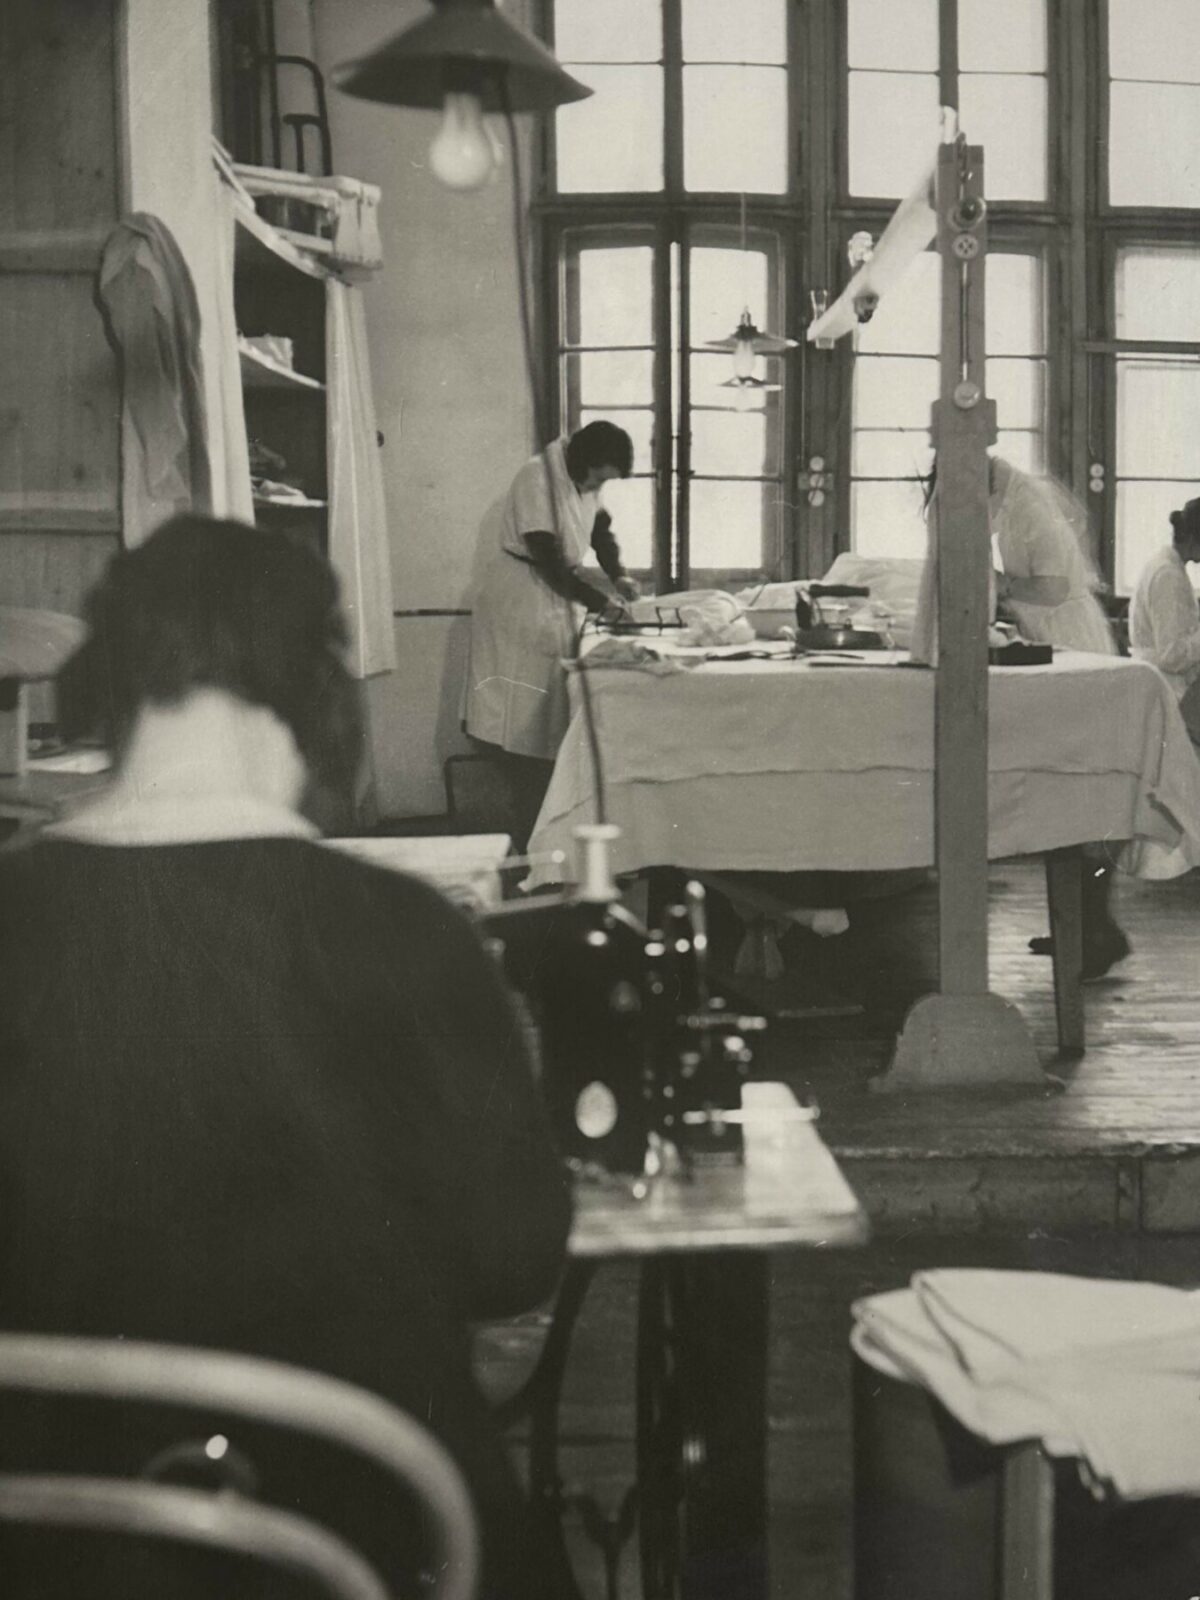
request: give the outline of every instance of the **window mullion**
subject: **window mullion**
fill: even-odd
[[[690,557],[689,525],[691,470],[690,379],[691,374],[690,289],[690,230],[685,223],[675,230],[679,257],[679,283],[677,308],[679,347],[679,392],[675,420],[676,451],[675,520],[675,545],[674,578],[683,587],[689,583]]]
[[[1063,115],[1058,136],[1066,143],[1066,157],[1061,166],[1067,185],[1059,203],[1067,225],[1065,340],[1059,348],[1068,361],[1070,392],[1066,409],[1071,423],[1064,442],[1070,450],[1065,459],[1052,462],[1077,488],[1086,481],[1088,464],[1098,443],[1089,436],[1089,369],[1096,370],[1083,348],[1085,340],[1109,325],[1103,298],[1101,263],[1093,256],[1096,240],[1089,237],[1088,219],[1096,214],[1098,169],[1094,149],[1099,95],[1092,68],[1088,20],[1079,7],[1063,6],[1059,26]]]
[[[670,230],[660,222],[656,230],[654,271],[655,403],[654,438],[654,503],[655,531],[653,559],[655,588],[660,592],[673,588],[673,498],[672,494],[674,453],[673,334],[675,311],[673,301]]]
[[[688,400],[687,250],[673,211],[668,213],[662,248],[665,282],[666,335],[663,359],[666,389],[663,411],[664,438],[659,475],[662,526],[666,535],[659,559],[668,579],[667,588],[678,588],[687,581],[687,452],[686,424]],[[684,197],[684,134],[682,45],[682,0],[662,0],[664,87],[664,181],[668,205]],[[678,393],[672,393],[671,377],[676,339],[679,347]],[[679,282],[674,285],[671,261],[673,249],[679,251]]]
[[[666,194],[673,199],[679,199],[684,193],[684,159],[682,53],[682,0],[662,0],[664,86],[664,179]]]
[[[939,105],[959,110],[959,96],[958,9],[957,0],[939,0]]]
[[[793,96],[809,108],[803,138],[796,143],[796,156],[801,165],[798,188],[808,212],[783,234],[793,245],[794,261],[790,285],[796,297],[788,331],[801,339],[810,314],[808,291],[824,289],[833,300],[841,289],[838,234],[833,217],[840,203],[841,180],[847,169],[843,111],[846,103],[844,17],[822,7],[803,7],[793,18]],[[841,364],[839,355],[804,343],[795,354],[785,436],[784,497],[792,507],[786,576],[820,576],[832,564],[839,528],[849,527],[848,426],[840,427]],[[833,476],[834,490],[819,507],[807,501],[807,461],[817,455]]]

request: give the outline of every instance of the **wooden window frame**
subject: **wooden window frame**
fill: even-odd
[[[558,194],[554,188],[555,154],[554,118],[544,118],[539,158],[540,190],[531,207],[536,221],[540,361],[546,415],[560,431],[565,421],[557,368],[563,322],[559,270],[560,240],[573,229],[596,228],[596,243],[619,239],[622,230],[655,227],[662,243],[657,260],[656,304],[669,304],[671,289],[670,247],[681,249],[681,350],[687,347],[686,243],[693,232],[740,230],[742,194],[687,191],[683,185],[683,144],[681,0],[663,0],[664,182],[663,190],[594,194]],[[812,75],[794,64],[808,60],[804,48],[807,5],[801,0],[786,0],[788,23],[788,186],[785,193],[746,192],[744,199],[748,244],[756,237],[777,241],[779,261],[779,324],[772,329],[803,341],[796,287],[806,211],[799,176],[800,107]],[[670,437],[669,417],[687,415],[689,402],[687,360],[681,360],[679,394],[672,393],[670,330],[656,313],[656,333],[663,341],[655,368],[655,584],[674,587],[688,580],[689,439],[682,437],[664,459],[664,438]],[[786,355],[780,426],[782,512],[773,531],[765,526],[761,566],[751,569],[721,569],[732,582],[762,573],[786,577],[796,571],[795,537],[797,432],[805,354],[802,345]],[[535,18],[541,35],[553,49],[553,0],[539,0]],[[672,471],[679,480],[682,513],[677,522],[672,497]]]
[[[1106,150],[1109,125],[1108,0],[1047,0],[1047,193],[1045,201],[999,201],[988,210],[993,248],[1040,251],[1044,270],[1047,368],[1046,463],[1086,503],[1097,560],[1110,582],[1115,569],[1116,353],[1112,337],[1116,249],[1126,244],[1200,243],[1200,209],[1113,207],[1108,198]],[[845,0],[789,0],[789,183],[787,195],[747,196],[747,215],[755,226],[778,227],[782,241],[786,332],[802,340],[811,289],[825,289],[833,299],[846,281],[844,239],[858,227],[879,234],[897,202],[848,194],[848,33]],[[775,576],[820,574],[849,540],[851,351],[844,340],[831,352],[803,344],[788,356],[783,445],[789,507]],[[683,237],[687,221],[726,220],[737,197],[685,193],[682,188],[681,68],[665,51],[664,190],[648,194],[580,196],[553,194],[553,128],[548,121],[541,147],[541,196],[535,203],[541,256],[543,369],[552,402],[555,295],[552,239],[566,223],[659,221],[675,239]],[[957,0],[940,0],[942,98],[949,99],[951,43],[956,40]],[[806,502],[807,461],[821,456],[831,490],[818,508]],[[665,39],[677,38],[681,0],[663,0]],[[1088,494],[1089,466],[1106,465],[1106,493]],[[551,38],[553,0],[539,0],[540,20]]]

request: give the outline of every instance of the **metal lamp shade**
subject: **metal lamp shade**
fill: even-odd
[[[795,346],[797,341],[786,337],[765,333],[756,328],[748,310],[743,313],[735,332],[726,338],[706,342],[704,348],[715,351],[734,352],[741,345],[748,345],[756,355],[777,355]]]
[[[368,55],[335,67],[332,76],[338,87],[352,96],[398,106],[440,109],[448,89],[478,94],[484,111],[545,111],[590,96],[593,91],[564,71],[551,52],[523,28],[503,16],[491,0],[437,0],[434,12],[393,36]]]
[[[721,383],[719,387],[728,388],[744,393],[779,392],[782,386],[778,383],[760,379],[754,376],[735,376]]]

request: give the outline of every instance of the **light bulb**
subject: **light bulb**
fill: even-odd
[[[471,190],[481,187],[492,174],[496,159],[496,150],[483,121],[481,101],[477,95],[459,92],[450,92],[445,95],[443,116],[438,132],[430,147],[430,165],[436,177],[449,188]]]
[[[756,355],[753,340],[737,336],[733,352],[733,369],[735,378],[741,380],[751,378],[755,375]]]

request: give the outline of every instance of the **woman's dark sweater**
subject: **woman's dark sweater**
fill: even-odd
[[[515,1018],[499,978],[467,920],[431,888],[307,842],[286,838],[135,847],[44,840],[0,863],[0,1327],[172,1341],[256,1353],[335,1374],[385,1395],[439,1431],[464,1466],[488,1522],[510,1514],[512,1485],[469,1375],[467,1319],[526,1309],[551,1291],[564,1255],[570,1203]]]

